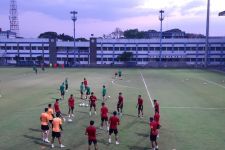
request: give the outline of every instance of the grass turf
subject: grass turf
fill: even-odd
[[[48,103],[53,103],[55,98],[59,97],[59,86],[67,76],[69,80],[69,91],[66,95],[66,100],[73,93],[76,97],[76,104],[80,103],[79,94],[79,86],[84,77],[87,78],[92,90],[96,93],[97,97],[101,99],[101,88],[104,83],[107,87],[108,93],[111,97],[107,104],[111,112],[116,109],[117,95],[121,90],[125,98],[124,112],[119,130],[120,145],[116,145],[113,138],[113,144],[108,145],[108,139],[107,132],[102,130],[98,129],[98,145],[100,150],[144,150],[150,148],[148,118],[153,114],[153,110],[143,82],[140,73],[141,71],[152,98],[159,99],[161,108],[161,121],[162,127],[160,131],[159,146],[161,150],[170,150],[174,149],[181,150],[185,150],[196,149],[200,150],[211,149],[224,149],[225,130],[224,129],[225,120],[223,119],[225,110],[225,84],[223,81],[225,78],[223,74],[209,71],[197,70],[168,70],[156,70],[127,69],[123,70],[124,75],[123,80],[117,80],[113,82],[112,76],[116,70],[110,69],[71,69],[57,70],[49,69],[36,75],[33,73],[31,68],[0,68],[0,93],[2,96],[0,99],[0,127],[1,131],[0,138],[0,149],[15,149],[19,150],[30,149],[50,149],[49,145],[42,143],[41,138],[39,116]],[[80,150],[87,149],[87,138],[84,134],[85,130],[91,119],[95,120],[95,124],[98,128],[100,124],[99,108],[100,110],[100,100],[97,105],[98,115],[89,117],[87,108],[76,106],[75,118],[71,124],[67,122],[63,124],[63,143],[67,146],[65,149],[73,149]],[[144,99],[144,119],[137,118],[136,101],[140,93]],[[67,105],[67,100],[60,102],[62,112],[66,114],[68,110]],[[57,147],[57,140],[55,144]]]

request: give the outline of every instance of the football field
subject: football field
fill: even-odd
[[[40,71],[36,76],[31,68],[0,68],[0,150],[40,150],[51,149],[49,144],[43,143],[41,138],[40,121],[40,114],[49,103],[53,104],[56,98],[60,98],[59,87],[67,76],[69,83],[69,91],[65,94],[66,99],[60,102],[61,112],[67,115],[68,109],[67,100],[70,94],[75,94],[75,116],[72,122],[64,122],[63,127],[62,140],[66,150],[86,150],[88,145],[87,138],[84,134],[90,120],[94,120],[97,128],[97,137],[99,150],[145,150],[150,149],[151,145],[149,141],[149,117],[153,115],[152,99],[158,99],[160,106],[161,124],[160,135],[158,141],[160,150],[220,150],[225,149],[225,79],[224,73],[202,70],[178,69],[122,69],[123,73],[123,80],[113,79],[114,72],[118,69],[48,69],[44,72]],[[106,85],[107,91],[110,98],[106,103],[111,114],[116,108],[118,93],[122,92],[125,99],[124,111],[119,128],[119,133],[120,145],[115,144],[114,136],[112,136],[112,144],[108,144],[108,135],[106,130],[99,129],[100,125],[100,118],[101,94],[102,85]],[[82,102],[80,99],[79,86],[85,76],[91,88],[98,98],[97,107],[97,116],[93,115],[89,118],[89,108],[78,106]],[[144,118],[138,118],[136,106],[137,102],[137,98],[140,93],[144,100]],[[60,149],[55,139],[55,149]]]

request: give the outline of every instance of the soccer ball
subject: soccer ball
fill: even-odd
[[[84,106],[88,107],[90,105],[87,104]]]

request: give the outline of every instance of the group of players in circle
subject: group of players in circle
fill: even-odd
[[[41,113],[40,119],[41,123],[42,137],[43,142],[47,143],[51,143],[51,148],[55,148],[54,143],[55,138],[57,138],[61,148],[66,147],[62,144],[61,137],[61,131],[63,130],[62,126],[63,122],[66,122],[65,116],[62,115],[59,104],[60,99],[56,99],[53,108],[52,104],[48,104],[48,108],[45,108],[43,113]],[[112,143],[111,135],[114,133],[115,137],[115,142],[117,146],[119,144],[118,131],[118,125],[120,125],[120,117],[122,116],[123,110],[124,98],[121,91],[119,92],[117,105],[117,111],[112,112],[112,116],[108,117],[109,112],[106,103],[105,103],[107,99],[106,94],[107,91],[105,85],[103,85],[102,92],[102,100],[100,112],[101,122],[100,129],[106,128],[108,132],[109,137],[108,142]],[[150,124],[149,122],[150,130],[150,137],[151,145],[153,150],[157,150],[158,148],[157,138],[159,137],[160,120],[159,109],[159,104],[157,100],[154,100],[154,106],[155,112],[154,117],[150,117]],[[93,92],[90,92],[90,88],[85,77],[83,82],[81,82],[80,89],[81,99],[85,100],[85,99],[89,99],[88,104],[84,104],[84,106],[90,106],[89,114],[91,118],[92,112],[93,107],[95,115],[97,115],[96,108],[96,103],[97,99]],[[85,133],[88,137],[88,150],[90,150],[93,142],[95,150],[98,150],[97,142],[95,122],[91,120],[88,127],[86,128]],[[68,100],[68,122],[71,122],[74,115],[75,100],[72,94],[71,94]],[[138,109],[138,117],[143,118],[143,100],[140,94],[138,97],[137,104],[136,108]],[[59,89],[61,94],[62,100],[64,100],[65,91],[68,92],[68,80],[66,77],[65,82],[61,84]],[[52,137],[51,142],[48,139],[49,135],[49,131],[50,127],[52,131]],[[119,79],[121,79],[121,70],[117,73],[119,74],[115,73],[115,77],[116,79],[118,74]],[[86,91],[85,98],[84,98],[84,94]]]

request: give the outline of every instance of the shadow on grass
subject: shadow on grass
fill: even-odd
[[[149,137],[149,134],[137,133],[138,132],[134,133],[138,135],[137,136],[145,137],[145,138]]]
[[[136,146],[128,146],[129,150],[149,150],[152,149],[148,147]]]
[[[25,138],[38,141],[42,141],[42,139],[37,137],[27,135],[23,135]]]
[[[30,131],[37,132],[41,132],[43,130],[39,129],[29,128]]]

